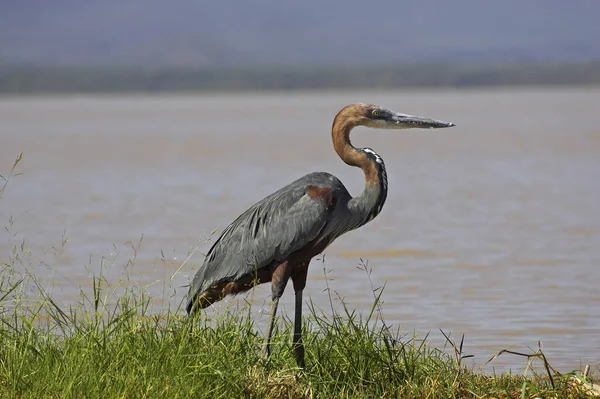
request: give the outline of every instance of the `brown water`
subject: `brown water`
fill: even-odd
[[[18,153],[25,152],[20,175],[10,183],[0,204],[0,226],[10,227],[0,234],[0,257],[4,262],[12,246],[24,242],[31,254],[24,265],[53,290],[55,299],[66,302],[77,300],[80,286],[89,291],[90,271],[97,271],[103,261],[109,281],[128,275],[127,284],[145,286],[167,306],[179,304],[210,243],[202,243],[215,228],[217,233],[251,204],[303,174],[314,171],[327,171],[337,175],[354,195],[362,189],[362,173],[341,163],[331,148],[329,129],[336,110],[353,101],[375,102],[398,111],[453,121],[458,127],[435,131],[382,131],[359,129],[353,133],[353,144],[375,148],[386,161],[389,177],[389,197],[381,215],[367,226],[339,238],[326,252],[325,263],[313,261],[305,297],[329,310],[323,268],[329,270],[330,285],[352,308],[366,313],[374,300],[365,272],[358,269],[359,257],[369,262],[375,287],[386,283],[384,311],[387,322],[410,334],[429,335],[433,345],[443,345],[440,328],[458,338],[465,333],[465,353],[474,354],[477,366],[503,348],[527,352],[541,340],[550,363],[564,372],[600,360],[600,89],[567,88],[469,91],[274,93],[125,96],[0,97],[0,171],[4,176]],[[264,323],[270,290],[265,284],[248,296],[255,304],[256,317]],[[524,370],[524,358],[504,356],[491,364],[498,369]],[[288,289],[280,312],[291,314],[293,296]],[[127,265],[142,234],[143,238],[134,266]],[[62,247],[63,234],[69,241]]]

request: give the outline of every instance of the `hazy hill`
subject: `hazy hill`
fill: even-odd
[[[39,65],[141,65],[164,66],[236,66],[278,64],[283,65],[378,64],[402,61],[501,62],[524,61],[574,61],[600,58],[600,0],[509,0],[490,2],[478,0],[437,1],[401,0],[360,1],[356,0],[221,0],[217,1],[179,0],[0,0],[0,63]]]

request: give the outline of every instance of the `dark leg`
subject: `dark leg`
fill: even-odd
[[[263,357],[267,360],[270,354],[270,343],[275,323],[276,315],[279,299],[284,291],[292,270],[292,268],[287,261],[275,267],[272,276],[272,300],[269,325],[267,332],[267,337],[263,349]]]
[[[301,368],[305,368],[305,360],[304,356],[305,352],[302,337],[302,322],[303,290],[306,284],[307,273],[309,262],[308,261],[295,268],[292,277],[295,293],[295,319],[294,326],[293,345],[295,358],[297,365]]]
[[[272,299],[269,324],[267,332],[267,338],[264,344],[263,351],[263,357],[266,361],[270,354],[270,343],[275,322],[276,314],[278,306],[279,297]]]
[[[295,319],[294,328],[293,343],[294,353],[297,364],[300,368],[305,368],[304,351],[304,347],[302,337],[302,297],[303,291],[295,291]]]

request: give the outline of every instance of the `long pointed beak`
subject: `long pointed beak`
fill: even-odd
[[[387,120],[390,128],[402,129],[405,128],[441,128],[452,127],[456,125],[454,123],[437,120],[421,117],[404,114],[400,113],[395,113],[389,118]]]

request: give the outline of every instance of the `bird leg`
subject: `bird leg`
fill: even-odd
[[[272,287],[272,299],[269,326],[267,332],[267,337],[263,349],[263,356],[266,361],[270,354],[270,343],[275,323],[276,314],[279,300],[284,291],[291,274],[292,268],[290,264],[286,261],[276,266],[271,277]]]
[[[263,356],[264,360],[267,360],[270,354],[270,343],[275,322],[276,314],[278,306],[279,297],[277,297],[272,299],[269,324],[267,332],[267,338],[264,344],[263,349]]]
[[[302,297],[303,291],[301,290],[295,292],[295,318],[294,327],[293,344],[294,354],[297,365],[301,368],[305,368],[304,351],[304,347],[302,337]]]
[[[294,323],[293,346],[295,359],[298,367],[305,368],[305,357],[304,359],[305,352],[302,337],[302,323],[303,289],[305,288],[309,263],[311,260],[304,262],[294,268],[293,273],[291,277],[293,282],[295,293],[295,319]]]

